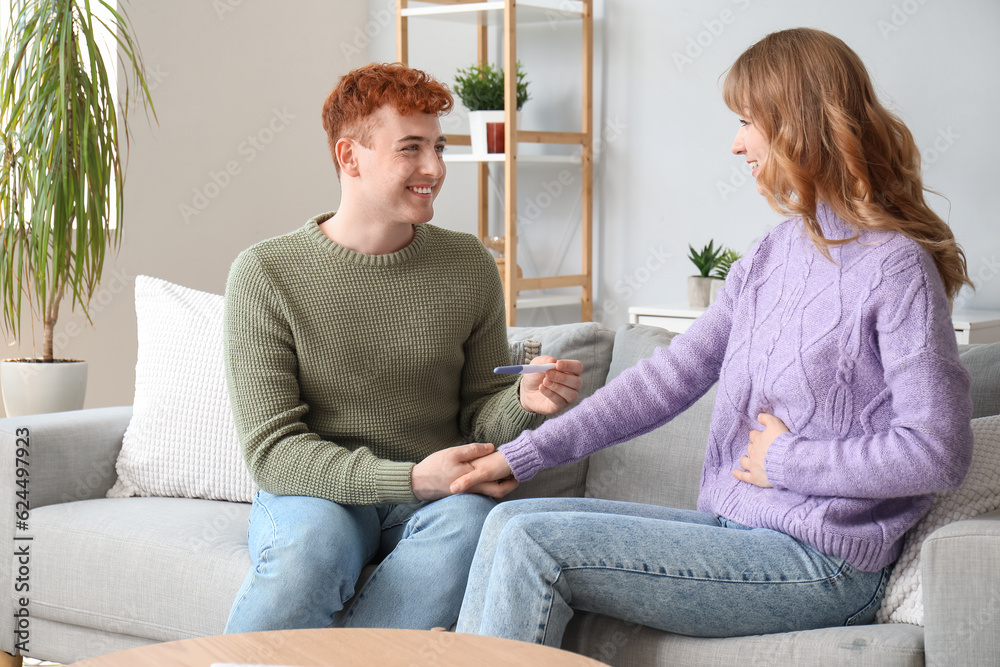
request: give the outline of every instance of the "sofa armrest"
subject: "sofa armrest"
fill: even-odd
[[[921,548],[921,570],[924,611],[926,665],[963,665],[994,664],[1000,654],[1000,509],[972,519],[957,521],[936,530],[924,542]]]
[[[30,604],[31,592],[30,567],[32,536],[30,510],[45,505],[103,497],[116,480],[115,463],[132,410],[127,406],[37,415],[0,419],[0,544],[7,545],[12,553],[0,559],[0,577],[4,590],[0,590],[0,650],[15,653],[26,646],[17,644],[16,625],[30,622],[19,615],[30,614]],[[28,508],[25,524],[18,526],[24,507],[26,499]],[[27,471],[18,477],[18,468]]]
[[[15,449],[19,429],[26,429],[29,441],[28,478],[31,507],[103,497],[116,480],[115,464],[132,411],[131,406],[123,406],[0,419],[0,486],[4,496],[0,505],[5,507],[13,492],[9,492],[16,479]]]

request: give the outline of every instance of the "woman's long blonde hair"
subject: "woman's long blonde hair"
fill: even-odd
[[[850,242],[825,239],[816,217],[817,203],[827,203],[838,217],[858,227],[899,231],[922,245],[934,259],[949,298],[953,298],[964,284],[971,285],[966,259],[949,226],[925,203],[919,151],[907,126],[879,102],[865,66],[855,52],[840,39],[816,29],[798,28],[772,33],[746,50],[730,68],[723,86],[724,101],[735,113],[748,116],[769,141],[769,152],[756,180],[773,208],[783,214],[802,218],[814,243],[829,258],[829,245]]]

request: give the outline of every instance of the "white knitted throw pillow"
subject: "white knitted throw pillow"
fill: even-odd
[[[934,530],[955,521],[971,518],[1000,508],[1000,415],[972,419],[974,442],[973,456],[968,476],[958,488],[937,495],[927,515],[906,533],[901,554],[891,574],[886,593],[875,620],[881,623],[893,622],[923,625],[920,561],[920,549],[923,542]]]
[[[108,497],[149,496],[185,497],[250,502],[257,489],[243,461],[227,391],[223,352],[223,296],[194,290],[147,276],[136,277],[135,298],[138,332],[138,352],[133,412],[116,465],[118,480],[108,493]]]
[[[160,279],[138,275],[135,286],[138,342],[135,394],[132,415],[116,465],[118,478],[107,497],[153,496],[182,497],[251,502],[257,488],[245,465],[235,427],[226,384],[223,348],[224,297],[183,287]],[[511,343],[512,364],[525,364],[540,353],[540,343],[532,340]]]

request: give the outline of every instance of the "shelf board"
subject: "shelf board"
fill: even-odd
[[[528,297],[517,297],[517,309],[525,309],[571,305],[580,305],[582,299],[578,296],[566,295],[556,295],[552,296]]]
[[[402,10],[402,16],[409,18],[420,17],[431,17],[473,24],[478,23],[478,12],[487,12],[486,16],[491,20],[501,20],[505,4],[504,0],[490,0],[490,1],[453,4],[437,4],[433,2],[423,2],[416,6],[410,6]],[[518,0],[516,9],[519,23],[537,23],[570,20],[579,20],[583,14],[583,3],[579,0]]]
[[[468,153],[445,153],[444,160],[448,163],[477,163],[488,162],[505,163],[506,155],[501,153],[484,155]],[[518,154],[518,163],[546,163],[569,164],[580,164],[580,156],[574,155],[530,155]]]

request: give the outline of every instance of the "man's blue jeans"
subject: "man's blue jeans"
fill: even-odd
[[[300,496],[278,496],[259,490],[251,509],[248,533],[250,552],[253,564],[230,611],[225,633],[327,627],[334,623],[347,627],[427,629],[451,626],[457,618],[468,573],[482,525],[495,501],[480,495],[459,495],[424,504],[375,506],[345,506],[319,498]],[[375,571],[355,596],[355,585],[364,565],[380,561]]]
[[[594,612],[680,634],[708,637],[752,635],[871,622],[880,604],[891,568],[866,573],[777,531],[749,528],[706,513],[648,505],[581,498],[517,500],[499,504],[487,519],[472,567],[457,632],[490,635],[559,647],[574,609]]]

